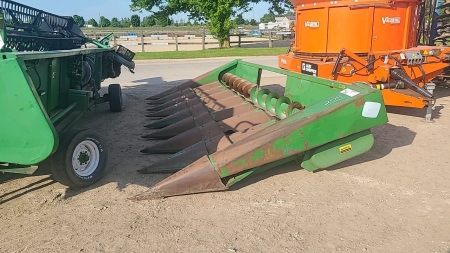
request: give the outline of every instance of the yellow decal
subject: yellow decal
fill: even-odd
[[[341,69],[341,73],[345,73],[346,71],[346,69],[344,65]]]
[[[426,49],[423,53],[423,55],[428,55],[428,51]]]
[[[352,149],[352,145],[350,144],[343,146],[339,148],[341,154],[343,154],[351,151]]]

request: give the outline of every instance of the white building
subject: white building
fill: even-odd
[[[284,28],[289,28],[290,26],[290,22],[289,18],[285,17],[276,17],[275,20],[276,20],[275,23],[278,24],[279,27]]]
[[[295,23],[295,16],[291,16],[287,17],[277,17],[275,18],[275,22],[264,23],[260,23],[259,25],[259,29],[262,30],[282,29],[288,29],[290,28],[290,24],[293,20]]]
[[[280,28],[279,24],[275,22],[270,22],[268,23],[260,23],[259,25],[259,29],[262,30],[270,30]]]

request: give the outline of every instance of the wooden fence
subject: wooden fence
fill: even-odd
[[[199,36],[195,34],[184,34],[174,33],[164,34],[160,33],[146,34],[141,32],[139,35],[128,32],[129,33],[122,33],[122,36],[118,36],[115,32],[111,42],[114,45],[121,44],[125,46],[133,46],[135,51],[139,51],[144,52],[149,51],[153,51],[152,49],[160,50],[164,45],[165,51],[180,51],[180,46],[187,45],[192,45],[200,51],[200,45],[202,50],[206,49],[208,44],[210,49],[212,44],[219,46],[218,41],[212,36],[204,33]],[[259,36],[250,36],[246,34],[234,34],[230,35],[230,42],[231,46],[241,47],[246,44],[258,44],[260,46],[272,48],[275,41],[284,40],[288,34],[277,34],[277,32],[267,32],[262,34]],[[99,33],[94,34],[84,33],[89,37],[98,39],[108,34],[103,34],[99,37]],[[160,46],[160,48],[153,47],[149,48],[148,46]],[[199,47],[195,47],[197,44]]]

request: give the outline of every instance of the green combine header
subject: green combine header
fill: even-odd
[[[32,174],[43,162],[51,169],[51,173],[57,181],[69,186],[84,187],[92,184],[101,178],[106,167],[107,159],[107,147],[101,136],[91,129],[75,129],[71,127],[91,106],[108,101],[112,112],[120,112],[124,108],[120,84],[109,85],[107,94],[100,96],[101,83],[106,79],[118,77],[121,73],[121,67],[125,66],[132,72],[134,68],[134,53],[121,46],[113,48],[109,46],[110,35],[98,41],[87,39],[71,17],[62,17],[9,0],[0,0],[0,116],[2,120],[0,127],[0,172]]]
[[[156,144],[140,151],[146,154],[173,154],[169,157],[138,171],[145,174],[156,173],[175,173],[169,177],[141,194],[129,199],[134,200],[144,200],[179,195],[225,190],[247,177],[295,160],[301,168],[311,171],[323,169],[360,155],[370,150],[374,142],[370,128],[384,124],[388,121],[385,107],[381,92],[361,83],[347,84],[245,62],[240,60],[236,60],[160,94],[148,98],[149,112],[147,116],[151,121],[145,128],[153,129],[142,137],[160,141]],[[261,86],[263,71],[284,75],[286,80],[285,94],[281,95]]]

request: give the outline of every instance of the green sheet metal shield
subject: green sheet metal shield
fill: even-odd
[[[26,78],[27,74],[15,58],[0,60],[0,116],[1,120],[0,127],[0,162],[28,165],[35,164],[44,160],[51,154],[55,146],[57,136],[54,129],[41,105],[40,100],[30,81]]]

